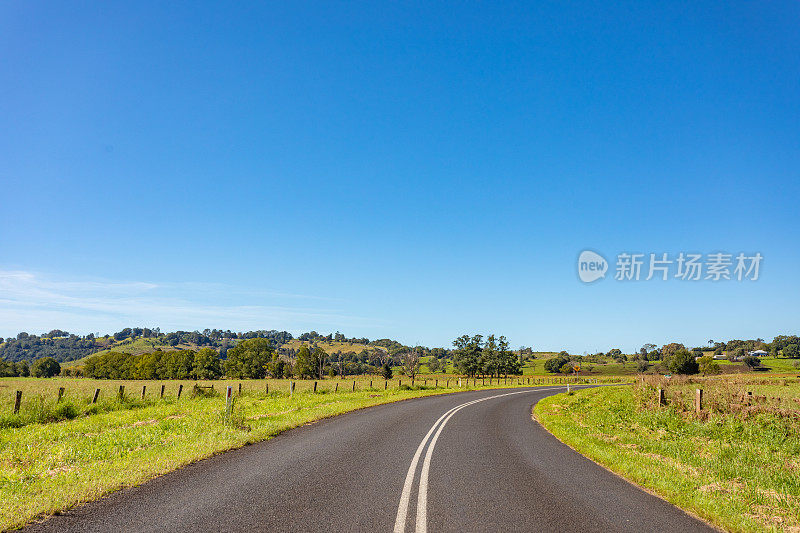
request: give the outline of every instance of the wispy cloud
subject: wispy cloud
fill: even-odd
[[[381,325],[381,321],[352,315],[334,306],[345,304],[341,300],[323,297],[256,290],[216,283],[162,283],[97,279],[66,279],[25,271],[0,271],[0,336],[11,336],[19,331],[38,332],[57,328],[77,332],[107,332],[129,326],[160,326],[162,330],[183,329],[191,330],[209,327],[238,330],[275,328],[296,331],[312,329],[372,328]]]

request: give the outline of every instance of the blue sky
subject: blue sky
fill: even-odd
[[[14,1],[0,6],[0,184],[0,336],[62,328],[81,333],[115,331],[126,326],[160,326],[162,330],[211,328],[312,330],[447,346],[460,333],[504,333],[513,344],[583,353],[676,340],[694,345],[712,339],[765,337],[799,332],[800,154],[800,6],[797,2],[433,3],[161,3],[137,2],[64,4]],[[613,274],[588,286],[577,279],[576,260],[583,249],[599,250],[612,264],[618,252],[760,252],[764,259],[758,281],[613,281]]]

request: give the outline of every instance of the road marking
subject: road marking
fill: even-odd
[[[406,476],[398,507],[394,529],[394,533],[404,533],[412,489],[417,466],[422,452],[435,430],[437,432],[431,441],[426,454],[420,476],[415,529],[416,533],[427,533],[427,489],[431,458],[435,444],[445,425],[456,412],[473,404],[496,398],[512,395],[561,389],[562,387],[552,387],[544,389],[534,389],[501,394],[469,401],[454,407],[444,413],[432,426],[418,447],[413,457]]]

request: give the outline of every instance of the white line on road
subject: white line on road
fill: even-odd
[[[434,432],[437,431],[428,448],[424,461],[420,477],[415,532],[420,533],[427,533],[427,489],[431,458],[437,440],[445,425],[454,414],[465,407],[487,400],[511,395],[560,389],[564,387],[553,387],[544,389],[534,389],[501,394],[469,401],[454,407],[443,414],[432,426],[421,442],[414,455],[407,473],[400,499],[393,533],[404,533],[410,500],[416,469],[423,450]]]

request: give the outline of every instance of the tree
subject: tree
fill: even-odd
[[[665,361],[669,358],[673,356],[677,351],[681,350],[685,350],[685,345],[678,343],[670,343],[663,346],[661,350],[661,356]]]
[[[564,364],[569,363],[569,358],[560,355],[553,358],[547,360],[544,365],[544,369],[548,372],[553,373],[558,373],[561,369]]]
[[[463,335],[452,342],[455,348],[453,355],[453,365],[457,371],[469,377],[474,377],[477,373],[481,371],[482,339],[482,335],[475,335],[471,337],[467,335]]]
[[[741,360],[745,357],[747,353],[744,347],[740,346],[728,351],[728,355],[727,356],[728,360],[733,361]]]
[[[405,351],[401,356],[402,367],[406,375],[413,381],[419,370],[420,364],[420,354],[418,348],[415,348]]]
[[[571,363],[568,362],[563,364],[560,368],[560,372],[565,375],[568,375],[573,372],[573,367]]]
[[[268,365],[271,361],[274,351],[272,347],[271,341],[265,338],[254,338],[241,341],[232,348],[228,350],[227,357],[225,364],[225,372],[228,377],[243,379],[263,379],[266,375]]]
[[[641,373],[645,372],[649,369],[650,365],[648,361],[645,359],[640,359],[637,363],[637,371]]]
[[[296,376],[300,378],[312,378],[316,375],[317,369],[317,362],[307,345],[303,344],[298,351],[296,357],[293,371]]]
[[[501,370],[500,352],[499,352],[495,336],[493,334],[488,336],[485,342],[481,353],[482,369],[484,373],[490,376],[496,375],[499,377]]]
[[[206,347],[201,349],[194,354],[192,375],[197,379],[218,379],[222,374],[222,367],[221,362],[217,353],[213,348]]]
[[[797,359],[800,358],[800,346],[797,344],[789,344],[782,349],[782,355],[787,358]]]
[[[698,360],[699,370],[703,375],[713,375],[721,373],[720,365],[709,356],[703,356]]]
[[[500,336],[498,340],[497,347],[499,355],[499,370],[506,375],[522,375],[522,365],[519,357],[509,349],[509,344],[505,336]]]
[[[324,367],[327,357],[327,353],[321,347],[317,346],[312,353],[312,361],[315,365],[317,377],[322,380],[324,373]]]
[[[388,362],[381,367],[382,369],[382,375],[385,380],[387,380],[392,379],[393,375],[392,369]]]
[[[14,370],[16,375],[22,377],[26,377],[30,376],[30,369],[27,360],[23,360],[14,364]]]
[[[679,374],[696,374],[699,370],[699,366],[693,353],[685,349],[679,349],[672,354],[669,358],[665,358],[665,365],[672,373]]]
[[[742,360],[743,364],[750,370],[754,370],[761,366],[761,360],[757,357],[748,355],[743,357]]]
[[[427,366],[430,372],[433,373],[437,372],[440,368],[440,364],[439,360],[435,357],[430,357],[427,363]]]
[[[36,377],[45,377],[47,378],[56,376],[61,373],[61,368],[58,362],[57,362],[51,357],[45,357],[37,360],[33,363],[31,370],[32,374]]]

